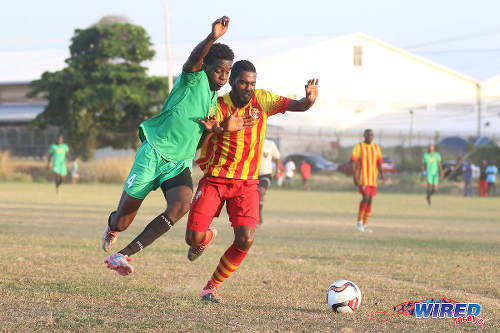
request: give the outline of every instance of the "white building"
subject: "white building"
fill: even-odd
[[[309,78],[316,77],[320,78],[320,94],[314,108],[305,114],[289,114],[269,118],[269,123],[278,126],[292,127],[321,126],[339,131],[354,130],[368,127],[390,131],[409,131],[411,126],[414,132],[431,133],[438,131],[445,133],[460,133],[464,135],[476,135],[478,128],[478,106],[482,105],[484,117],[484,100],[481,105],[482,87],[479,81],[459,73],[361,33],[356,33],[327,40],[310,46],[283,52],[271,57],[255,61],[258,74],[257,86],[282,95],[298,98],[304,97],[304,84]],[[486,126],[482,118],[481,123],[481,134],[492,134],[494,126]],[[500,77],[485,85],[492,91],[500,84]],[[496,97],[500,96],[497,89]]]

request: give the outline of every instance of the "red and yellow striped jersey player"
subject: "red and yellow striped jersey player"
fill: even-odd
[[[202,145],[200,156],[197,161],[204,174],[199,184],[191,205],[186,232],[186,241],[190,246],[187,258],[192,261],[199,257],[218,232],[210,225],[214,216],[218,216],[224,204],[234,231],[234,242],[224,253],[211,278],[201,292],[201,300],[219,302],[217,287],[238,268],[253,243],[255,229],[259,220],[259,207],[258,176],[266,128],[267,117],[287,111],[306,111],[314,104],[318,93],[318,79],[309,80],[305,87],[306,96],[299,101],[279,96],[262,89],[255,89],[256,81],[256,69],[250,61],[242,60],[234,63],[229,80],[232,90],[218,99],[216,114],[217,120],[222,122],[233,114],[239,117],[253,117],[254,122],[253,126],[239,131],[211,134]]]
[[[359,187],[359,191],[362,195],[362,199],[360,203],[358,216],[357,229],[362,232],[373,232],[367,225],[371,212],[372,197],[376,195],[377,191],[377,179],[379,174],[382,181],[384,180],[382,165],[383,161],[382,154],[379,146],[373,142],[374,134],[371,129],[364,130],[364,141],[357,144],[352,151],[351,160],[354,184]]]

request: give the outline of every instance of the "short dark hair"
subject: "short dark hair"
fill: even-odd
[[[232,67],[230,77],[231,80],[233,80],[241,74],[241,72],[246,71],[252,72],[256,73],[256,69],[255,67],[250,61],[246,60],[240,60],[236,62],[235,62]]]
[[[210,65],[214,63],[216,59],[220,59],[233,61],[234,59],[234,54],[230,47],[225,44],[219,43],[214,43],[211,47],[207,54],[204,58],[203,63],[207,65]]]

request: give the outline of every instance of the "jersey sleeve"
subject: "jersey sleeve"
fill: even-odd
[[[206,74],[203,70],[199,70],[201,71],[191,73],[183,71],[176,81],[180,79],[179,85],[180,84],[181,84],[185,86],[190,86],[190,87],[199,85]]]
[[[289,98],[277,95],[270,92],[259,88],[256,92],[256,96],[259,103],[262,109],[269,117],[278,113],[284,113],[287,109],[290,102]]]
[[[422,164],[425,164],[426,162],[426,155],[425,153],[422,157]]]
[[[351,156],[351,161],[355,162],[358,161],[361,156],[360,144],[358,143],[353,149]]]
[[[383,157],[381,151],[381,149],[379,145],[377,145],[377,163],[383,163]]]
[[[438,152],[437,156],[436,160],[438,161],[436,162],[441,162],[442,158],[441,160],[441,156]]]

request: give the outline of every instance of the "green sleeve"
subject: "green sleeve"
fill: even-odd
[[[182,72],[178,79],[182,79],[180,83],[186,86],[195,86],[199,85],[202,80],[204,75],[206,75],[203,69],[201,71],[190,73],[186,72]]]

